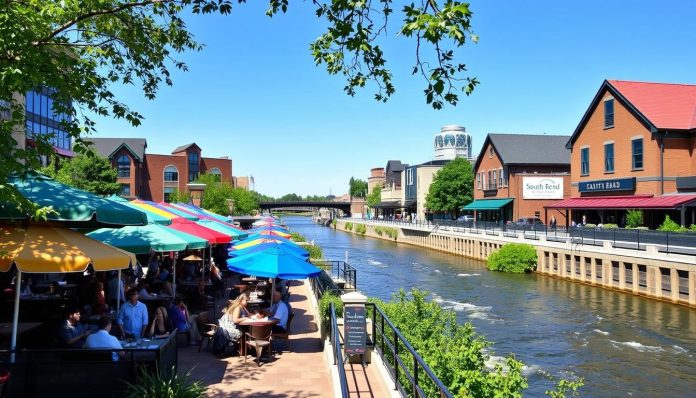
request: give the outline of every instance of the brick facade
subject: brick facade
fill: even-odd
[[[565,212],[554,210],[545,211],[543,207],[559,200],[557,199],[524,199],[522,185],[525,177],[558,177],[563,179],[563,198],[570,196],[570,165],[534,165],[535,159],[529,159],[529,164],[505,164],[496,151],[490,140],[486,140],[478,159],[478,165],[474,172],[474,200],[489,199],[499,199],[512,198],[512,202],[503,209],[503,221],[515,221],[521,218],[538,216],[546,225],[554,215],[558,225],[565,225]],[[480,219],[492,221],[501,221],[498,214],[483,214]],[[495,182],[490,180],[491,171],[495,172]]]

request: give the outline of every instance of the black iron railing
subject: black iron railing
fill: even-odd
[[[317,260],[312,262],[314,264],[318,267],[324,270],[333,278],[344,281],[346,285],[341,289],[351,291],[357,289],[357,274],[356,269],[344,261],[326,260]]]
[[[372,303],[367,303],[366,307],[371,315],[372,323],[372,332],[374,347],[383,359],[387,369],[391,376],[394,383],[394,387],[403,396],[421,398],[439,396],[448,398],[453,396],[449,390],[435,374],[402,334],[392,323],[379,307]]]
[[[476,221],[437,220],[432,223],[428,222],[408,222],[397,220],[369,220],[368,223],[414,228],[423,228],[431,231],[446,230],[469,233],[494,235],[500,233],[507,237],[516,237],[521,234],[526,239],[538,240],[543,235],[547,241],[566,242],[571,242],[575,244],[602,246],[605,241],[611,243],[612,247],[644,251],[647,245],[654,245],[659,252],[690,255],[696,255],[696,233],[688,231],[684,232],[675,232],[637,229],[586,227],[581,226],[566,228],[562,227],[552,228],[543,224],[525,224]],[[354,219],[355,223],[367,220]]]
[[[330,306],[331,324],[330,333],[331,342],[333,349],[334,365],[338,366],[338,374],[341,391],[341,396],[345,398],[349,397],[349,393],[346,374],[344,358],[342,348],[340,341],[340,337],[337,320],[334,304],[332,302]]]

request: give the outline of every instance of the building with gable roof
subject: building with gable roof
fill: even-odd
[[[488,134],[474,165],[474,201],[463,208],[474,212],[477,220],[503,222],[537,218],[546,225],[554,215],[559,226],[565,223],[565,212],[554,211],[546,215],[544,207],[568,196],[570,179],[570,151],[565,146],[569,136],[518,134]]]
[[[572,220],[579,222],[585,217],[589,223],[613,223],[623,226],[627,209],[643,209],[645,225],[653,228],[662,223],[666,214],[683,225],[696,224],[696,85],[607,80],[602,84],[566,145],[571,152],[571,198],[548,207],[572,212]]]

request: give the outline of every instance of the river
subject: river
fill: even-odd
[[[415,287],[426,290],[443,306],[455,310],[461,322],[471,322],[479,333],[493,343],[490,364],[513,352],[525,365],[530,387],[525,392],[525,396],[540,397],[552,386],[543,373],[560,376],[570,372],[585,379],[585,385],[580,389],[582,397],[696,397],[696,310],[672,304],[534,274],[516,275],[488,271],[483,262],[426,249],[359,236],[314,224],[309,217],[284,217],[284,223],[322,247],[326,259],[343,259],[347,250],[350,264],[357,269],[357,286],[365,295],[388,299],[401,288],[408,289]]]

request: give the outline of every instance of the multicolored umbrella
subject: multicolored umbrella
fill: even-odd
[[[215,220],[206,219],[197,221],[196,223],[205,227],[228,235],[234,239],[245,239],[248,235],[248,234],[233,227],[229,224],[222,223]]]
[[[211,245],[216,244],[227,244],[232,240],[230,236],[209,228],[205,227],[194,222],[180,217],[172,219],[172,223],[169,227],[207,240]]]
[[[25,198],[43,207],[52,207],[54,212],[47,215],[48,221],[57,221],[67,226],[83,228],[88,227],[117,227],[129,225],[144,225],[148,222],[146,216],[143,212],[85,191],[68,186],[58,182],[43,174],[36,172],[30,172],[24,177],[10,177],[8,181]],[[21,213],[14,205],[0,203],[0,219],[27,219],[29,215]]]
[[[262,277],[288,279],[302,279],[319,275],[320,269],[305,260],[285,250],[281,245],[261,251],[252,253],[227,260],[228,269],[244,274]]]
[[[124,205],[145,213],[147,218],[148,224],[157,223],[155,224],[167,225],[171,224],[171,219],[174,217],[168,217],[161,215],[146,208],[140,207],[117,195],[113,195],[107,198],[107,199]]]
[[[158,252],[181,251],[188,249],[196,249],[205,248],[209,242],[205,239],[157,224],[149,224],[145,226],[133,227],[124,227],[119,229],[105,228],[88,233],[87,236],[115,247],[137,254],[146,254],[152,251]]]
[[[266,250],[272,248],[277,247],[281,247],[286,251],[299,257],[304,259],[308,259],[310,255],[308,251],[303,248],[297,246],[291,245],[284,245],[275,241],[270,243],[263,243],[242,249],[231,251],[230,250],[229,255],[233,257],[237,257],[242,256],[247,254]]]
[[[240,250],[249,247],[265,243],[277,243],[290,245],[294,246],[299,247],[296,243],[284,238],[275,236],[271,237],[259,236],[251,236],[244,240],[235,243],[230,249],[231,251],[236,250]]]

